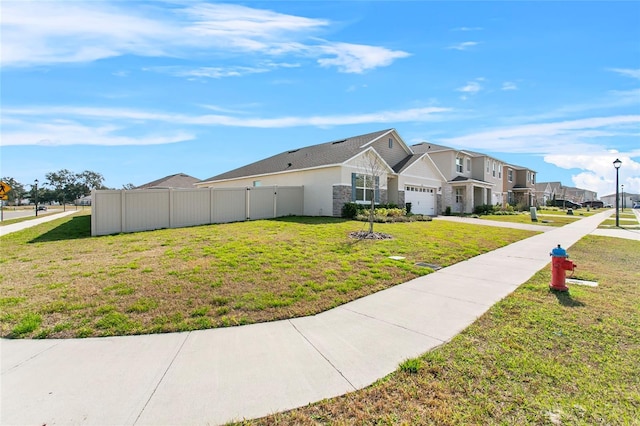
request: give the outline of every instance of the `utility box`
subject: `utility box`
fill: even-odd
[[[530,214],[532,222],[537,222],[538,220],[537,215],[537,211],[536,207],[531,207],[530,210]]]

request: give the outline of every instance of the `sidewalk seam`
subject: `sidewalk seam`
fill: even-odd
[[[139,420],[142,415],[161,384],[174,363],[177,357],[181,352],[187,340],[190,336],[192,332],[188,332],[183,341],[171,360],[169,364],[155,386],[149,397],[140,411],[137,416],[133,423],[133,425],[137,424]]]
[[[340,369],[335,366],[308,338],[301,332],[291,320],[287,320],[304,340],[308,342],[327,362],[333,368],[339,373],[354,391],[358,389],[343,373]]]
[[[386,321],[376,317],[362,313],[352,309],[347,308],[344,306],[340,306],[337,308],[343,309],[358,315],[377,321],[399,328],[410,332],[436,340],[442,343],[446,342],[443,339],[423,333],[413,329],[392,322]],[[479,306],[484,306],[483,304]]]
[[[26,363],[36,358],[42,354],[59,345],[61,343],[57,343],[47,348],[40,351],[28,358],[10,367],[6,370],[2,371],[0,374],[4,375],[20,367]]]

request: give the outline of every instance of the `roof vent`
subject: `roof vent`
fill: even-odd
[[[336,141],[332,143],[333,145],[342,143],[346,141],[346,139],[344,140]]]
[[[291,167],[292,165],[293,164],[289,162],[287,165],[287,167]]]
[[[295,150],[288,151],[289,154],[295,153],[295,152],[299,151],[299,149],[295,149]]]

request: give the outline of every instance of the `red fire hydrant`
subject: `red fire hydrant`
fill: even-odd
[[[552,280],[550,284],[550,289],[561,291],[566,291],[569,289],[566,285],[566,271],[572,271],[572,276],[576,266],[572,260],[568,260],[568,255],[565,249],[561,248],[559,243],[558,246],[551,251],[552,260],[551,264],[552,272]]]

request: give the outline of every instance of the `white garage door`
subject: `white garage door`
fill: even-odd
[[[411,203],[412,205],[411,212],[415,214],[435,215],[435,188],[430,188],[420,187],[407,185],[405,188],[405,203]]]

